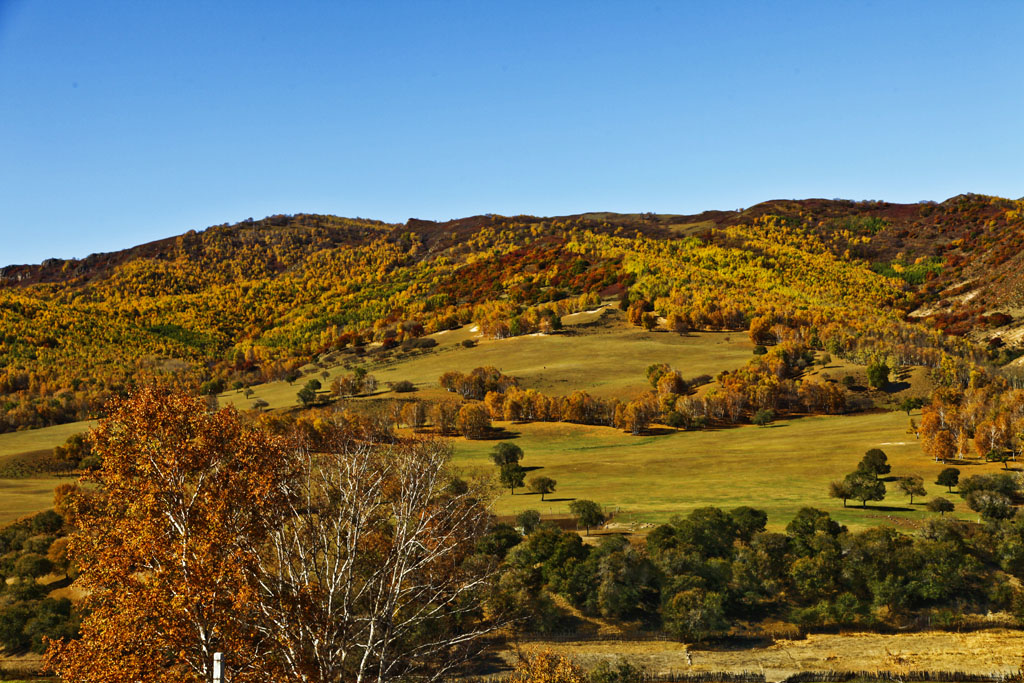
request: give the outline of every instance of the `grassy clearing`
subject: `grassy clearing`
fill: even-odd
[[[838,520],[854,529],[884,523],[910,527],[931,516],[917,497],[912,507],[891,481],[886,500],[863,509],[851,500],[849,509],[827,495],[827,484],[851,471],[867,449],[878,446],[888,454],[894,476],[921,474],[931,495],[943,495],[957,504],[956,514],[976,520],[957,496],[932,483],[944,465],[932,462],[922,452],[914,437],[905,433],[908,422],[906,413],[876,413],[846,416],[808,417],[778,422],[768,427],[743,426],[738,428],[634,437],[611,428],[560,424],[502,424],[525,453],[522,465],[531,469],[526,478],[540,474],[556,479],[558,487],[543,504],[538,496],[519,489],[514,496],[505,491],[495,503],[498,514],[513,514],[532,507],[546,514],[566,514],[572,498],[592,499],[620,512],[618,522],[657,523],[698,507],[712,505],[727,508],[746,504],[767,510],[770,528],[783,528],[800,507],[811,505],[828,511]],[[456,440],[456,465],[469,469],[494,470],[487,454],[495,442]],[[963,475],[999,470],[998,464],[963,464]]]
[[[624,658],[645,666],[654,673],[675,672],[726,672],[763,671],[769,681],[782,679],[799,671],[864,670],[903,673],[914,670],[955,671],[977,674],[1016,673],[1021,665],[1021,654],[1024,650],[1024,633],[1014,630],[995,629],[970,633],[934,632],[890,635],[863,633],[836,635],[812,635],[798,641],[779,641],[763,647],[712,649],[671,642],[637,642],[609,641],[554,643],[531,643],[521,646],[526,651],[549,649],[571,657],[588,669],[605,660],[614,661]],[[515,661],[515,653],[506,652],[501,655],[510,664]]]
[[[895,490],[883,505],[865,510],[846,509],[826,495],[827,483],[848,473],[867,449],[879,445],[891,456],[894,475],[921,474],[928,485],[942,466],[929,462],[906,430],[908,418],[902,413],[793,419],[765,428],[752,427],[635,437],[607,428],[559,424],[504,425],[526,451],[525,467],[543,467],[542,473],[559,481],[558,491],[542,504],[536,494],[503,495],[496,504],[500,515],[535,507],[549,514],[565,514],[572,498],[590,498],[623,512],[618,521],[653,523],[702,505],[733,506],[747,504],[767,509],[773,527],[782,527],[804,504],[829,509],[840,521],[855,527],[881,523],[910,524],[928,515],[919,504],[911,508]],[[482,341],[472,348],[461,347],[462,340],[479,337],[471,326],[432,336],[440,341],[436,351],[369,368],[381,383],[410,379],[419,389],[413,394],[393,394],[383,390],[374,398],[451,397],[437,386],[437,378],[445,371],[492,365],[520,378],[524,386],[557,396],[580,388],[596,395],[626,398],[646,390],[645,369],[653,362],[668,362],[689,377],[740,367],[751,359],[752,345],[742,333],[698,333],[686,336],[641,330],[625,323],[618,310],[608,309],[565,316],[566,334]],[[52,448],[93,423],[77,423],[50,428],[0,435],[0,457]],[[257,399],[266,400],[272,408],[292,408],[304,379],[294,383],[274,382],[254,387],[255,395],[248,399],[233,390],[220,396],[220,403],[246,409]],[[458,441],[456,461],[460,466],[492,468],[486,455],[492,443]],[[822,369],[837,378],[847,374],[862,375],[864,369],[837,361]],[[49,492],[31,508],[32,495],[15,505],[3,506],[30,513],[50,505]],[[350,372],[340,365],[328,369],[326,379],[316,374],[326,388],[335,377]],[[997,470],[998,465],[967,465],[964,472]]]
[[[12,432],[0,434],[0,457],[37,451],[53,448],[66,442],[70,436],[86,431],[95,425],[96,421],[86,421],[63,424],[44,428]]]
[[[18,518],[44,510],[53,506],[53,491],[60,483],[73,482],[75,478],[63,477],[48,477],[46,478],[18,479],[0,479],[0,524],[4,524]]]
[[[682,336],[662,331],[647,332],[623,322],[621,311],[606,309],[604,313],[582,313],[564,317],[566,332],[562,334],[525,336],[499,340],[482,340],[471,326],[431,336],[440,342],[435,351],[405,359],[388,366],[365,365],[381,383],[409,380],[421,390],[435,390],[439,376],[449,370],[467,371],[478,366],[495,366],[503,372],[520,378],[522,386],[553,395],[562,395],[581,389],[598,396],[628,399],[650,388],[646,381],[645,370],[652,363],[668,362],[688,377],[705,374],[710,375],[740,367],[751,359],[753,346],[745,333],[698,333]],[[266,401],[272,409],[292,407],[297,403],[296,395],[305,378],[290,385],[286,382],[274,382],[253,387],[255,394],[247,399],[239,392],[229,391],[219,397],[221,404],[249,408],[257,398]],[[314,373],[326,389],[335,378],[349,373],[342,365],[327,369],[328,378]],[[472,348],[461,347],[461,341],[474,338],[478,344]]]

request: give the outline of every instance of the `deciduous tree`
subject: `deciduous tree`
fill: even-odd
[[[923,479],[917,475],[911,475],[900,479],[898,485],[901,491],[910,497],[910,503],[912,506],[914,496],[926,496],[927,492],[923,485]]]
[[[515,488],[523,486],[525,475],[525,469],[518,465],[518,463],[509,463],[501,466],[500,471],[500,478],[502,485],[508,487],[513,496]]]
[[[554,479],[544,476],[539,476],[537,477],[533,477],[529,482],[529,488],[536,493],[541,494],[541,500],[543,501],[545,495],[554,491],[557,483]]]
[[[79,568],[85,611],[81,640],[55,643],[48,660],[60,677],[84,683],[209,681],[213,652],[224,652],[232,663],[235,681],[263,681],[274,672],[264,667],[267,643],[260,643],[246,617],[254,614],[256,594],[250,577],[261,565],[258,549],[285,502],[283,484],[292,472],[285,440],[244,426],[233,409],[208,414],[204,399],[148,387],[110,404],[110,415],[93,431],[94,450],[102,456],[102,467],[93,477],[94,487],[69,494],[77,529],[71,540],[70,555]]]
[[[937,477],[935,484],[947,486],[948,491],[952,492],[952,487],[957,485],[959,482],[960,469],[950,467],[942,470]]]
[[[570,503],[569,508],[571,513],[576,517],[578,524],[584,526],[588,535],[591,527],[600,526],[605,520],[605,516],[600,506],[596,502],[584,499],[580,499]]]

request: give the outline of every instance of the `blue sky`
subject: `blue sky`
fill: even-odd
[[[1024,195],[1024,93],[1021,87],[1024,2],[596,2],[259,2],[0,1],[0,265],[111,250],[224,222],[279,213],[318,212],[402,221],[410,217],[445,219],[481,213],[554,215],[596,210],[686,213],[743,207],[771,198],[836,197],[913,202],[971,192],[1017,197]]]

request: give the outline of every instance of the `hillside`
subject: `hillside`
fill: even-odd
[[[903,353],[894,347],[928,349],[978,362],[1006,362],[1016,357],[1001,348],[1016,344],[1014,311],[1021,303],[1018,263],[1024,222],[1020,201],[962,195],[935,206],[816,200],[767,202],[740,212],[716,211],[693,216],[592,214],[555,218],[481,216],[442,223],[414,220],[402,225],[310,215],[283,216],[213,227],[114,253],[0,269],[0,431],[93,418],[107,399],[135,383],[162,376],[189,387],[262,383],[283,377],[330,350],[363,353],[375,343],[387,349],[408,339],[473,322],[483,326],[488,337],[535,333],[546,319],[591,307],[603,297],[620,296],[653,309],[662,320],[694,330],[746,330],[754,318],[813,331],[839,354]],[[990,348],[968,346],[940,332],[967,333]],[[897,359],[934,366],[939,360],[930,357]],[[838,328],[861,330],[851,336]]]
[[[283,489],[246,483],[260,471],[292,481],[303,453],[326,457],[336,447],[360,449],[386,469],[405,453],[434,453],[445,478],[423,488],[449,508],[461,495],[481,512],[465,564],[499,571],[487,608],[514,609],[524,636],[652,633],[689,642],[730,635],[746,640],[824,628],[904,629],[1019,623],[1023,487],[1016,462],[1024,456],[1024,390],[1020,390],[1015,241],[1021,234],[1020,202],[967,195],[934,206],[817,200],[768,202],[742,211],[679,215],[590,213],[556,218],[481,216],[440,223],[412,219],[401,225],[314,215],[282,216],[211,228],[113,253],[2,269],[0,308],[0,490],[7,573],[35,574],[17,585],[32,592],[31,610],[47,610],[55,598],[93,599],[81,580],[46,574],[68,562],[60,534],[77,533],[79,503],[94,492],[66,485],[83,473],[97,482],[124,481],[123,500],[165,501],[160,476],[139,475],[139,444],[155,439],[173,471],[184,452],[229,454],[216,465],[235,502],[208,493],[211,509],[247,513],[255,492]],[[24,604],[22,627],[8,629],[7,652],[42,651]],[[132,396],[86,440],[107,400],[156,381]],[[77,633],[76,608],[66,601],[53,624]],[[261,444],[248,461],[232,450],[251,439]],[[212,430],[196,449],[194,429]]]

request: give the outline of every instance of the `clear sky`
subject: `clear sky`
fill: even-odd
[[[698,2],[498,1],[190,2],[0,0],[0,265],[108,251],[214,224],[279,213],[317,212],[403,221],[410,217],[445,219],[481,213],[553,215],[598,210],[686,213],[743,207],[771,198],[835,197],[913,202],[971,192],[1016,197],[1024,196],[1024,1]]]

